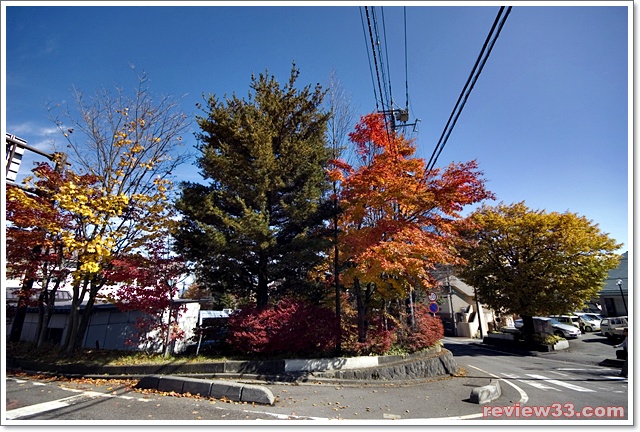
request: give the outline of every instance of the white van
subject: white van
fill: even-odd
[[[610,339],[617,338],[621,338],[623,334],[624,329],[628,327],[628,316],[622,316],[620,317],[607,317],[603,318],[600,324],[601,330],[601,334],[606,337]]]

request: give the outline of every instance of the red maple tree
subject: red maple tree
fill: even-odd
[[[416,149],[412,142],[389,128],[384,115],[370,114],[363,117],[350,137],[361,157],[362,166],[355,168],[342,161],[334,161],[334,170],[329,174],[332,179],[341,181],[340,204],[342,211],[339,221],[340,237],[340,254],[343,270],[341,276],[343,284],[351,286],[355,295],[358,314],[358,340],[364,343],[367,335],[368,310],[373,300],[406,299],[416,286],[428,287],[436,284],[430,272],[439,264],[460,264],[461,260],[455,250],[462,240],[459,234],[466,223],[460,214],[464,207],[494,197],[485,187],[485,182],[475,161],[451,164],[443,170],[437,169],[427,170],[424,160],[414,156]]]
[[[162,246],[150,244],[151,248],[146,254],[138,253],[121,256],[113,259],[109,268],[103,273],[107,279],[117,285],[117,294],[108,298],[121,311],[138,313],[136,324],[136,332],[130,335],[126,343],[133,346],[142,346],[149,350],[156,350],[160,347],[167,356],[169,344],[173,341],[185,338],[185,331],[179,327],[178,322],[179,318],[184,311],[184,306],[176,306],[174,300],[178,291],[177,279],[185,272],[185,265],[183,260],[179,257],[168,255]]]

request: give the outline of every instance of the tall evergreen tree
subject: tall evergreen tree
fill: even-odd
[[[227,292],[254,299],[260,308],[267,305],[270,292],[284,292],[305,289],[309,270],[321,261],[321,252],[327,248],[320,234],[323,227],[321,212],[321,199],[328,186],[325,169],[330,155],[325,139],[328,116],[320,107],[325,93],[318,84],[313,90],[309,85],[298,91],[295,86],[299,73],[294,64],[287,84],[283,88],[268,72],[252,78],[248,100],[240,99],[234,95],[221,101],[211,94],[207,100],[206,117],[197,117],[201,131],[198,135],[200,156],[197,163],[207,184],[183,183],[177,206],[184,216],[177,237],[178,248],[185,257],[195,263],[198,281],[214,292]]]

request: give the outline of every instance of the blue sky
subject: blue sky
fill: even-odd
[[[129,89],[137,84],[129,65],[147,73],[152,94],[182,96],[181,109],[190,116],[202,114],[195,106],[206,94],[247,96],[252,73],[270,72],[282,83],[287,81],[293,60],[301,71],[298,85],[327,84],[333,70],[360,116],[376,110],[368,46],[361,19],[365,4],[345,3],[339,7],[316,3],[246,3],[222,6],[218,3],[192,2],[190,6],[148,6],[149,3],[65,3],[70,5],[2,1],[3,53],[2,129],[45,151],[52,151],[53,126],[44,107],[46,102],[70,102],[73,85],[87,93],[117,84]],[[630,90],[630,1],[590,3],[516,2],[488,60],[440,157],[437,166],[476,159],[498,201],[509,203],[525,201],[529,208],[563,212],[569,211],[588,217],[628,249],[630,242],[631,145],[629,124]],[[498,4],[451,2],[406,4],[406,54],[402,2],[382,6],[374,4],[380,32],[386,35],[388,77],[396,104],[404,108],[408,85],[410,122],[420,119],[415,137],[419,156],[429,160],[500,8]],[[187,164],[178,174],[180,180],[200,181],[196,168]],[[21,168],[21,175],[32,167],[33,158],[28,157]],[[189,145],[196,144],[192,134],[184,137]]]

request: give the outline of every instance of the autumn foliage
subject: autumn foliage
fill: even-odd
[[[426,305],[422,304],[414,304],[414,323],[405,324],[401,330],[399,338],[399,344],[409,352],[416,352],[432,346],[444,336],[444,330],[442,321],[438,318],[431,315]]]
[[[382,114],[371,114],[363,117],[350,137],[361,158],[361,166],[353,167],[343,161],[334,161],[328,178],[341,183],[339,229],[340,282],[351,291],[357,310],[358,342],[364,344],[368,339],[369,328],[375,317],[384,314],[381,306],[391,301],[408,298],[415,291],[436,285],[431,272],[439,265],[454,265],[463,263],[456,250],[464,243],[460,233],[467,227],[468,221],[460,216],[464,207],[493,197],[492,193],[485,189],[483,179],[475,161],[450,165],[443,170],[437,169],[427,170],[424,160],[413,156],[416,150],[412,142],[390,128]]]
[[[460,262],[455,249],[460,242],[459,231],[465,225],[460,213],[464,206],[494,197],[484,187],[484,183],[475,161],[450,165],[441,172],[438,168],[427,172],[424,160],[414,157],[415,148],[411,142],[387,129],[384,116],[373,114],[364,117],[350,137],[356,146],[364,164],[355,169],[338,160],[335,164],[336,168],[331,175],[342,179],[341,205],[343,209],[341,220],[341,253],[350,264],[344,272],[345,284],[356,279],[376,284],[382,296],[391,298],[407,294],[407,286],[419,282],[429,285],[433,283],[429,271],[437,264],[451,264]]]
[[[357,317],[353,315],[343,318],[342,347],[343,354],[360,356],[367,355],[381,355],[387,353],[398,341],[398,333],[396,328],[391,328],[387,326],[381,316],[374,316],[370,317],[366,339],[362,342],[359,338],[358,325]]]
[[[229,330],[226,338],[233,350],[242,354],[285,355],[290,354],[306,356],[328,354],[333,348],[333,343],[337,329],[337,319],[331,310],[313,305],[300,301],[285,299],[270,307],[258,309],[256,305],[248,306],[233,314],[229,319]]]
[[[146,347],[154,352],[159,346],[185,337],[185,331],[178,326],[178,319],[185,308],[173,305],[172,299],[177,295],[178,287],[175,281],[186,270],[181,258],[165,255],[161,249],[151,250],[150,255],[133,254],[113,259],[103,275],[110,281],[119,285],[116,294],[110,301],[114,303],[120,311],[139,313],[136,323],[136,331],[125,341],[128,345]],[[171,315],[167,316],[169,310]]]

